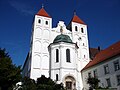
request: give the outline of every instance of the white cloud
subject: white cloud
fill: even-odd
[[[34,15],[34,11],[30,6],[30,5],[24,3],[19,1],[20,2],[16,1],[9,1],[10,6],[11,6],[17,10],[19,12],[20,12],[25,15]]]

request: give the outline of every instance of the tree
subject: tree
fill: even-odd
[[[36,85],[35,80],[29,78],[29,77],[26,77],[22,78],[22,83],[21,88],[17,89],[20,90],[36,90],[37,89]]]
[[[62,84],[56,84],[52,79],[48,78],[46,78],[43,74],[41,77],[37,79],[37,90],[64,90],[64,88]]]
[[[11,88],[12,90],[12,88],[16,83],[20,81],[21,77],[21,66],[16,66],[16,65],[12,63],[12,61],[10,57],[6,51],[5,49],[1,49],[0,47],[0,86],[1,90],[7,90]]]
[[[87,79],[87,82],[90,86],[90,90],[91,90],[99,88],[98,83],[99,85],[100,80],[98,78],[90,77]]]
[[[30,77],[25,77],[22,79],[22,83],[21,88],[18,88],[18,90],[64,90],[63,85],[61,84],[56,84],[52,79],[48,78],[46,78],[43,74],[41,77],[37,79],[37,81],[34,80],[29,78]]]

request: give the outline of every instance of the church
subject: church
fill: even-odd
[[[69,25],[66,26],[64,22],[65,21],[59,21],[57,25],[57,27],[52,27],[52,18],[46,11],[43,7],[42,7],[35,16],[34,19],[32,28],[32,32],[30,46],[30,50],[25,61],[23,68],[23,76],[27,76],[31,78],[31,79],[38,80],[36,79],[42,76],[40,75],[45,75],[46,77],[50,77],[52,80],[57,82],[58,83],[63,83],[64,87],[65,87],[69,90],[82,90],[83,86],[82,81],[81,71],[89,62],[90,61],[89,56],[88,36],[87,31],[87,25],[74,13],[73,17],[71,17],[71,21],[70,21]]]
[[[45,75],[45,77],[49,77],[54,81],[59,84],[62,83],[67,89],[68,90],[89,90],[90,85],[87,82],[88,77],[92,77],[97,78],[99,81],[100,79],[99,86],[103,88],[109,87],[112,90],[120,90],[120,41],[114,44],[103,50],[93,48],[89,48],[88,38],[87,29],[87,25],[74,13],[73,17],[71,17],[71,22],[67,25],[65,25],[64,21],[60,21],[58,22],[56,27],[52,27],[52,18],[46,11],[43,7],[42,7],[35,16],[34,19],[32,28],[32,32],[30,45],[30,49],[25,61],[22,72],[23,77],[26,76],[32,79],[37,80],[37,78],[41,77],[41,75]]]

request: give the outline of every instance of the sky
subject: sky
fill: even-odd
[[[73,16],[74,10],[76,11],[76,15],[86,23],[88,27],[89,46],[92,47],[96,48],[100,46],[102,50],[113,44],[116,42],[120,41],[120,0],[0,0],[0,46],[1,48],[5,48],[7,52],[8,52],[12,59],[14,64],[19,65],[23,65],[30,48],[30,41],[32,28],[32,24],[34,19],[34,15],[41,9],[43,3],[44,7],[44,8],[47,12],[52,18],[53,24],[52,26],[56,28],[57,24],[60,20],[64,21],[66,25],[68,25]]]

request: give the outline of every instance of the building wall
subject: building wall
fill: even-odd
[[[50,43],[50,32],[52,25],[52,19],[50,18],[36,15],[35,16],[33,27],[31,43],[30,51],[31,53],[30,52],[31,56],[31,67],[30,78],[35,79],[35,80],[42,75],[46,75],[44,76],[49,77],[49,59],[48,48],[47,50],[46,46],[47,48]],[[44,64],[45,63],[47,64]]]
[[[118,56],[116,56],[107,60],[106,62],[103,62],[99,64],[87,69],[82,71],[83,85],[85,90],[88,90],[89,86],[87,83],[88,73],[91,73],[91,76],[94,77],[94,73],[95,69],[97,72],[97,76],[100,81],[99,85],[104,88],[108,86],[106,79],[110,79],[111,86],[109,87],[112,88],[117,88],[117,90],[120,90],[120,82],[118,86],[118,82],[117,79],[118,81],[117,76],[119,75],[120,77],[120,55]],[[119,63],[119,70],[115,71],[115,70],[114,62],[118,61]],[[108,72],[106,75],[105,72],[104,67],[106,67],[104,66],[108,65]]]
[[[66,85],[65,78],[71,76],[69,77],[73,77],[75,80],[76,86],[77,90],[81,90],[77,88],[79,87],[80,89],[81,85],[78,83],[80,83],[80,79],[77,78],[80,76],[80,72],[79,74],[78,70],[77,61],[78,63],[77,59],[78,61],[77,56],[77,48],[75,44],[69,43],[60,42],[56,44],[54,44],[54,43],[49,46],[50,54],[50,78],[52,78],[55,82],[56,80],[56,74],[58,74],[58,78],[57,83],[61,83],[61,81],[64,85],[64,86]],[[66,50],[69,49],[70,51],[70,62],[67,62],[66,59],[67,55],[66,57]],[[58,49],[59,52],[58,57],[59,55],[59,60],[60,61],[56,62],[56,49]]]

